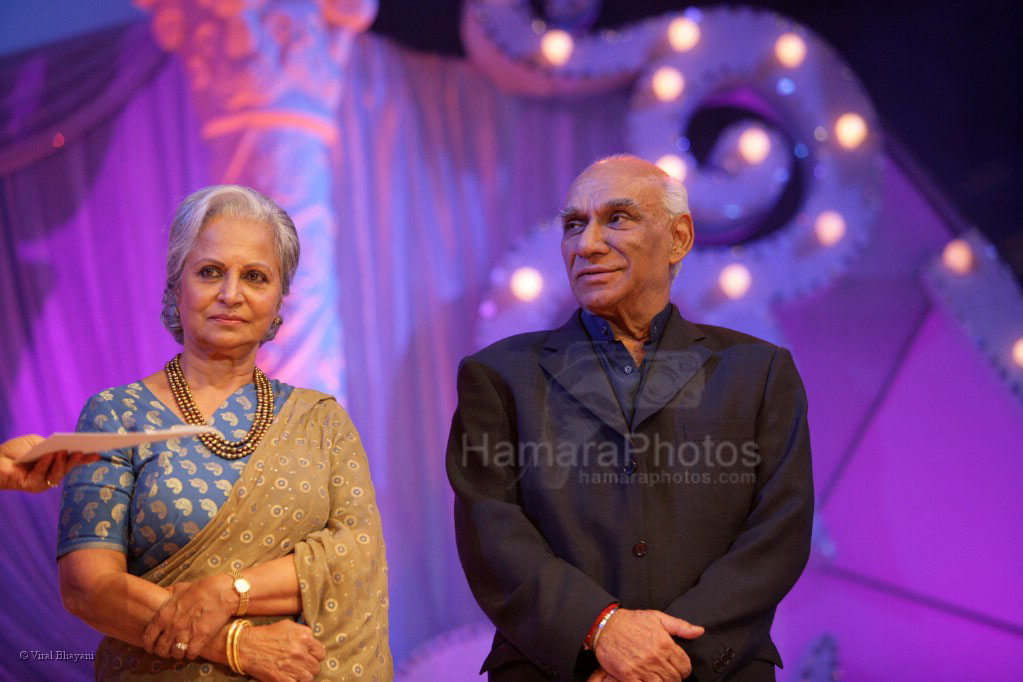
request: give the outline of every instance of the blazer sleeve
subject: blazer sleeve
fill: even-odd
[[[496,371],[469,357],[460,364],[458,375],[458,405],[453,419],[446,456],[447,473],[455,495],[454,514],[458,552],[468,583],[479,605],[501,633],[515,648],[553,679],[571,680],[582,649],[582,642],[600,612],[616,599],[573,565],[557,557],[518,501],[517,437],[511,396]],[[488,659],[483,668],[493,668],[500,662]]]
[[[705,569],[697,584],[673,601],[665,612],[705,627],[705,634],[693,641],[680,641],[693,663],[693,680],[705,681],[725,676],[758,656],[781,664],[768,636],[775,607],[792,587],[806,565],[809,556],[813,513],[813,483],[805,390],[789,352],[780,347],[774,352],[756,422],[756,439],[761,459],[751,512],[728,551]]]

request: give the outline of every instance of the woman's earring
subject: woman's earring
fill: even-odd
[[[276,316],[273,322],[274,326],[278,327],[282,325],[283,321],[280,315]]]

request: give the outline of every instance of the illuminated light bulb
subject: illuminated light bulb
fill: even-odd
[[[817,218],[814,225],[815,233],[818,240],[822,245],[830,247],[836,244],[844,237],[846,230],[846,224],[842,215],[838,212],[829,210],[821,213]]]
[[[543,34],[540,44],[541,51],[545,59],[551,64],[555,66],[561,66],[566,63],[571,56],[574,48],[574,42],[570,34],[563,30],[559,29],[551,29]]]
[[[841,146],[847,149],[853,149],[859,146],[865,139],[868,132],[867,125],[864,119],[858,114],[849,112],[842,115],[837,119],[835,126],[835,133],[838,141]]]
[[[65,143],[65,138],[63,134],[58,132],[53,137],[51,143],[53,148],[61,148]]]
[[[543,278],[541,274],[537,269],[527,266],[516,269],[512,275],[510,282],[510,287],[512,292],[515,297],[522,301],[527,302],[534,300],[539,296],[543,288]]]
[[[1023,368],[1023,337],[1020,337],[1014,344],[1012,348],[1012,354],[1013,360],[1019,367]]]
[[[784,66],[790,68],[794,68],[799,66],[804,61],[807,49],[806,43],[799,35],[790,32],[781,35],[775,43],[775,54],[779,62]]]
[[[497,314],[497,306],[493,301],[487,300],[480,304],[478,311],[479,316],[483,319],[491,319]]]
[[[699,25],[693,20],[686,17],[678,17],[670,22],[668,28],[668,36],[669,42],[673,49],[679,52],[683,52],[691,50],[699,42],[701,35]]]
[[[752,277],[750,271],[743,265],[735,263],[724,267],[719,276],[719,285],[725,295],[732,299],[736,299],[740,298],[746,294],[750,288],[752,283]]]
[[[771,142],[769,137],[765,131],[760,126],[749,126],[740,136],[738,140],[738,148],[741,155],[746,162],[752,165],[759,164],[766,158],[770,151],[771,147]]]
[[[655,96],[660,100],[665,102],[674,100],[680,96],[684,88],[684,78],[682,74],[678,69],[668,66],[663,66],[655,71],[652,78],[652,86]]]
[[[949,270],[958,275],[964,275],[970,272],[973,266],[974,257],[972,248],[964,239],[954,239],[947,244],[944,249],[942,255],[942,260],[944,264]]]
[[[668,154],[661,157],[657,160],[656,165],[663,171],[680,182],[684,182],[687,172],[687,168],[683,159],[677,155],[672,154]]]

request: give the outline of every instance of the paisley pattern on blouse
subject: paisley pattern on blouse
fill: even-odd
[[[194,436],[104,452],[98,462],[76,468],[65,478],[59,521],[57,556],[85,548],[115,549],[127,553],[129,573],[139,576],[166,560],[198,534],[220,510],[251,456],[232,461],[215,456]],[[107,432],[150,431],[184,425],[182,421],[140,381],[106,390],[90,398],[82,410],[76,431]],[[256,396],[254,384],[247,384],[227,398],[208,422],[230,440],[240,440],[247,433],[255,416]],[[279,412],[294,387],[274,380],[275,414]]]
[[[388,641],[388,599],[385,548],[365,451],[350,418],[332,397],[312,390],[295,388],[214,518],[185,547],[141,577],[163,587],[225,572],[226,568],[242,569],[291,554],[299,583],[303,619],[327,651],[316,680],[339,682],[389,682],[394,676]],[[185,680],[226,681],[239,679],[226,666],[205,661],[163,659],[109,636],[102,641],[95,656],[96,680],[116,681],[177,682]],[[258,616],[249,618],[256,627],[281,618]]]

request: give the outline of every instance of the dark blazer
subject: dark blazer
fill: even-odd
[[[559,329],[509,337],[463,360],[458,372],[458,400],[447,451],[447,472],[455,494],[456,536],[460,560],[475,598],[497,628],[493,649],[482,667],[495,679],[584,679],[596,666],[595,658],[580,646],[599,613],[610,603],[619,600],[624,608],[661,610],[707,628],[703,637],[679,642],[693,661],[695,681],[741,677],[782,664],[769,635],[775,608],[802,572],[809,555],[813,498],[806,397],[789,351],[739,332],[685,321],[674,307],[637,400],[633,426],[630,430],[577,312]]]

